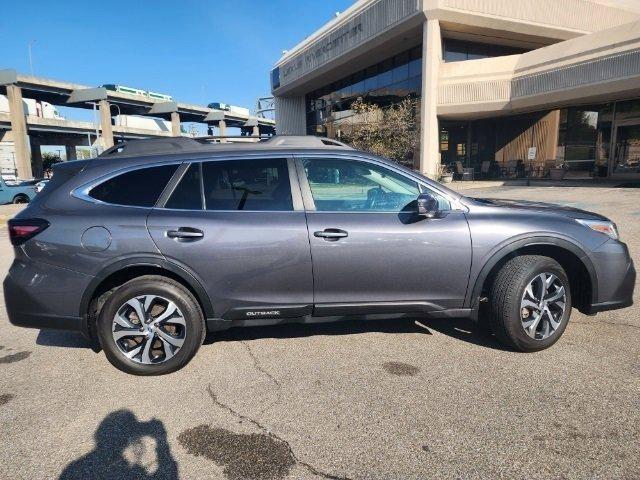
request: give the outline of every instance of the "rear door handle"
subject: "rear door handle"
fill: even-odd
[[[314,236],[319,238],[323,238],[327,240],[333,241],[337,240],[341,238],[348,237],[348,232],[340,229],[333,228],[329,228],[322,231],[318,231],[314,232]]]
[[[181,227],[176,230],[170,230],[166,232],[167,237],[181,241],[194,241],[204,237],[204,232],[198,229],[189,227]]]

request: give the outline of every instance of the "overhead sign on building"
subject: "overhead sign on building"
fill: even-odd
[[[372,4],[349,20],[343,25],[323,35],[293,55],[290,59],[275,67],[272,73],[272,88],[277,88],[281,85],[286,85],[309,72],[349,51],[357,46],[387,30],[391,26],[419,12],[417,0],[381,0]]]

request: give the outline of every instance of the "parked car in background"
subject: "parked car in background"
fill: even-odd
[[[0,176],[0,204],[7,204],[12,203],[16,204],[23,203],[28,203],[36,196],[36,185],[31,183],[30,181],[17,183],[18,184],[10,184],[5,181],[4,177]]]
[[[465,317],[487,321],[499,341],[518,351],[531,352],[551,347],[565,331],[573,307],[586,314],[631,306],[636,274],[626,245],[619,240],[616,224],[599,214],[542,203],[474,199],[463,196],[411,170],[329,139],[277,136],[265,142],[249,144],[211,144],[186,138],[131,141],[114,147],[95,159],[57,164],[48,187],[8,224],[16,257],[3,284],[9,321],[18,326],[79,330],[103,348],[110,363],[128,373],[155,376],[180,369],[195,355],[206,333],[231,327],[299,322],[307,323],[354,319],[446,318]]]

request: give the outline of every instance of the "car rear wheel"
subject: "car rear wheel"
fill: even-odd
[[[559,263],[549,257],[533,255],[526,255],[513,258],[503,265],[492,283],[489,302],[489,321],[494,334],[503,343],[519,351],[530,352],[545,349],[552,345],[560,338],[568,323],[571,311],[571,295],[569,282],[566,273]]]
[[[198,303],[190,291],[174,280],[160,276],[144,276],[129,281],[113,291],[102,306],[98,316],[98,332],[101,344],[109,361],[119,369],[127,373],[138,375],[160,375],[173,372],[185,366],[196,353],[203,341],[205,333],[204,318]]]

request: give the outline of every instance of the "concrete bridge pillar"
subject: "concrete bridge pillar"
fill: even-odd
[[[67,144],[68,145],[65,145],[66,156],[66,160],[69,161],[73,160],[77,160],[76,146]]]
[[[181,136],[181,131],[180,127],[181,123],[180,120],[180,116],[178,112],[171,112],[171,124],[172,136],[177,137]]]
[[[32,135],[29,142],[30,146],[31,158],[31,162],[32,174],[33,178],[43,178],[43,160],[42,156],[41,147],[42,143],[38,137]]]
[[[221,137],[227,135],[227,129],[225,120],[220,120],[218,124],[219,134]],[[223,138],[220,140],[222,144],[227,142],[227,138]]]
[[[110,105],[107,100],[100,100],[99,102],[100,118],[103,148],[108,149],[114,145],[113,132],[111,120],[111,116]]]
[[[17,174],[19,178],[28,179],[33,178],[31,162],[31,151],[24,110],[21,87],[13,85],[7,85],[6,88],[9,105],[11,126],[14,143]]]

